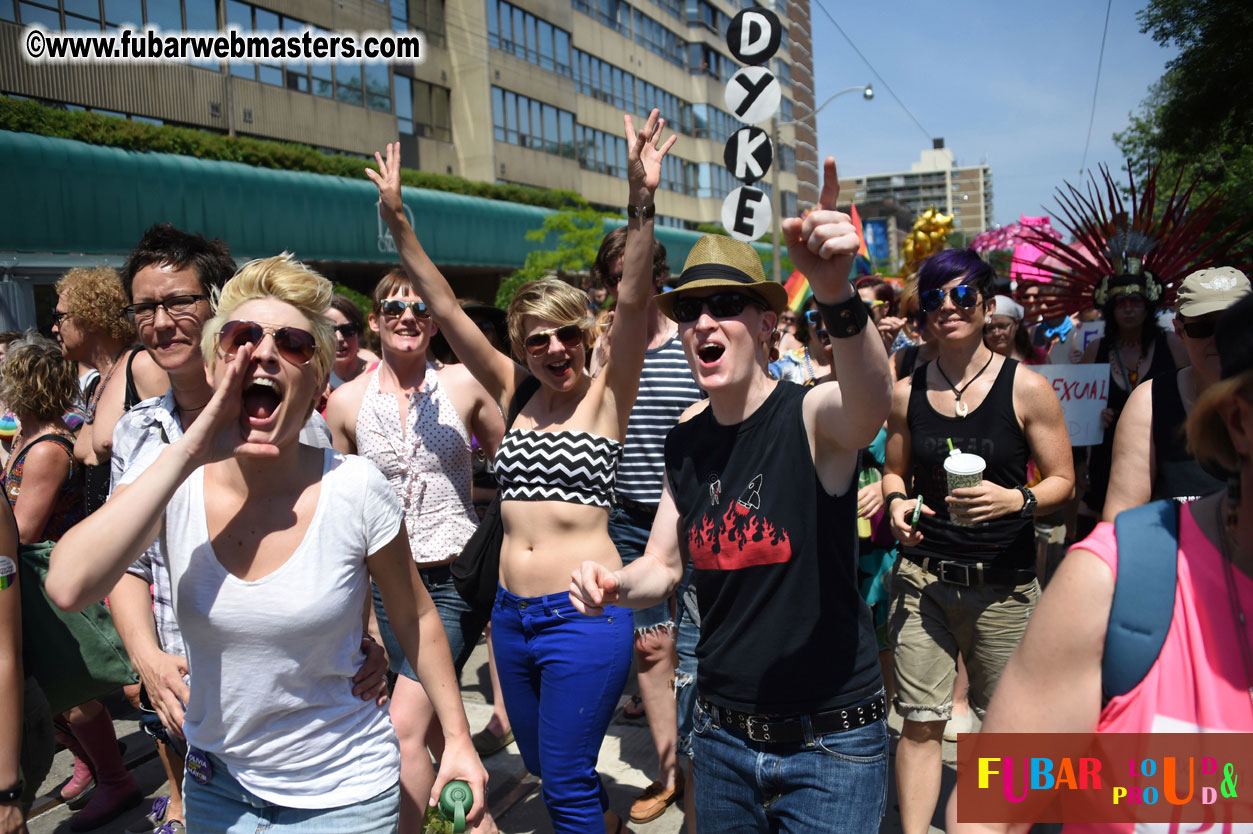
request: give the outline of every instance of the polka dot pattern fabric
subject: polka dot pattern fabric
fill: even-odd
[[[443,562],[458,555],[478,525],[471,498],[471,438],[448,395],[441,388],[436,367],[428,363],[421,386],[406,397],[381,391],[378,370],[373,371],[357,417],[357,452],[374,463],[388,480],[402,504],[413,558],[419,565]]]

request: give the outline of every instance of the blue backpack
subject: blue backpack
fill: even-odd
[[[1170,498],[1153,502],[1119,513],[1114,522],[1118,556],[1117,576],[1102,658],[1102,687],[1105,700],[1128,693],[1140,683],[1157,660],[1173,620],[1177,573],[1179,504]]]

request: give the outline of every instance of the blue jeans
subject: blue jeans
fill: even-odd
[[[399,808],[399,784],[394,784],[370,799],[355,804],[324,809],[300,809],[277,806],[259,798],[240,785],[230,774],[222,761],[211,754],[207,754],[213,770],[209,784],[201,785],[188,774],[183,782],[183,798],[188,830],[197,834],[323,834],[375,834],[379,832],[396,832]]]
[[[686,580],[680,586],[678,597],[678,622],[676,640],[678,663],[675,680],[678,731],[676,755],[692,760],[692,732],[696,702],[696,682],[698,665],[695,650],[700,637],[700,629],[690,603],[685,594],[688,584]]]
[[[455,589],[449,565],[443,565],[430,568],[419,568],[419,574],[437,609],[449,643],[455,671],[460,675],[487,623],[486,617],[475,613]],[[417,681],[418,677],[404,656],[403,650],[391,627],[377,586],[372,585],[374,608],[380,631],[389,659],[391,672]]]
[[[806,735],[806,741],[796,744],[763,744],[747,741],[712,723],[711,716],[697,704],[692,738],[695,773],[695,807],[699,830],[733,834],[745,832],[877,832],[885,810],[888,773],[888,737],[885,719],[857,729],[821,736]]]
[[[625,567],[642,556],[651,531],[652,518],[619,506],[613,506],[610,511],[608,526],[609,535]],[[662,627],[673,627],[675,621],[671,614],[670,601],[666,600],[649,608],[634,610],[632,614],[635,632],[642,633]]]
[[[633,647],[632,620],[628,609],[609,605],[600,616],[590,617],[577,612],[565,592],[534,598],[521,598],[499,587],[492,615],[492,630],[498,674],[511,726],[526,768],[541,779],[544,801],[556,834],[604,832],[603,813],[609,801],[596,770],[599,749],[629,673]]]

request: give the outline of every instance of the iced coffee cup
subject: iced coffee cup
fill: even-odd
[[[977,455],[968,453],[954,452],[943,462],[947,478],[949,496],[955,489],[978,486],[982,481],[986,464],[983,458]],[[970,526],[953,516],[951,521],[960,526]]]

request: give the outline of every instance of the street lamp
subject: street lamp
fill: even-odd
[[[779,190],[779,169],[780,165],[779,152],[780,147],[779,128],[799,124],[816,115],[836,98],[852,92],[861,92],[864,100],[870,101],[875,97],[871,84],[848,87],[835,93],[805,115],[785,122],[779,122],[776,116],[772,118],[772,139],[776,156],[775,163],[772,167],[772,217],[773,251],[772,274],[773,280],[777,283],[781,282],[781,247],[780,243],[781,209],[781,194]]]

